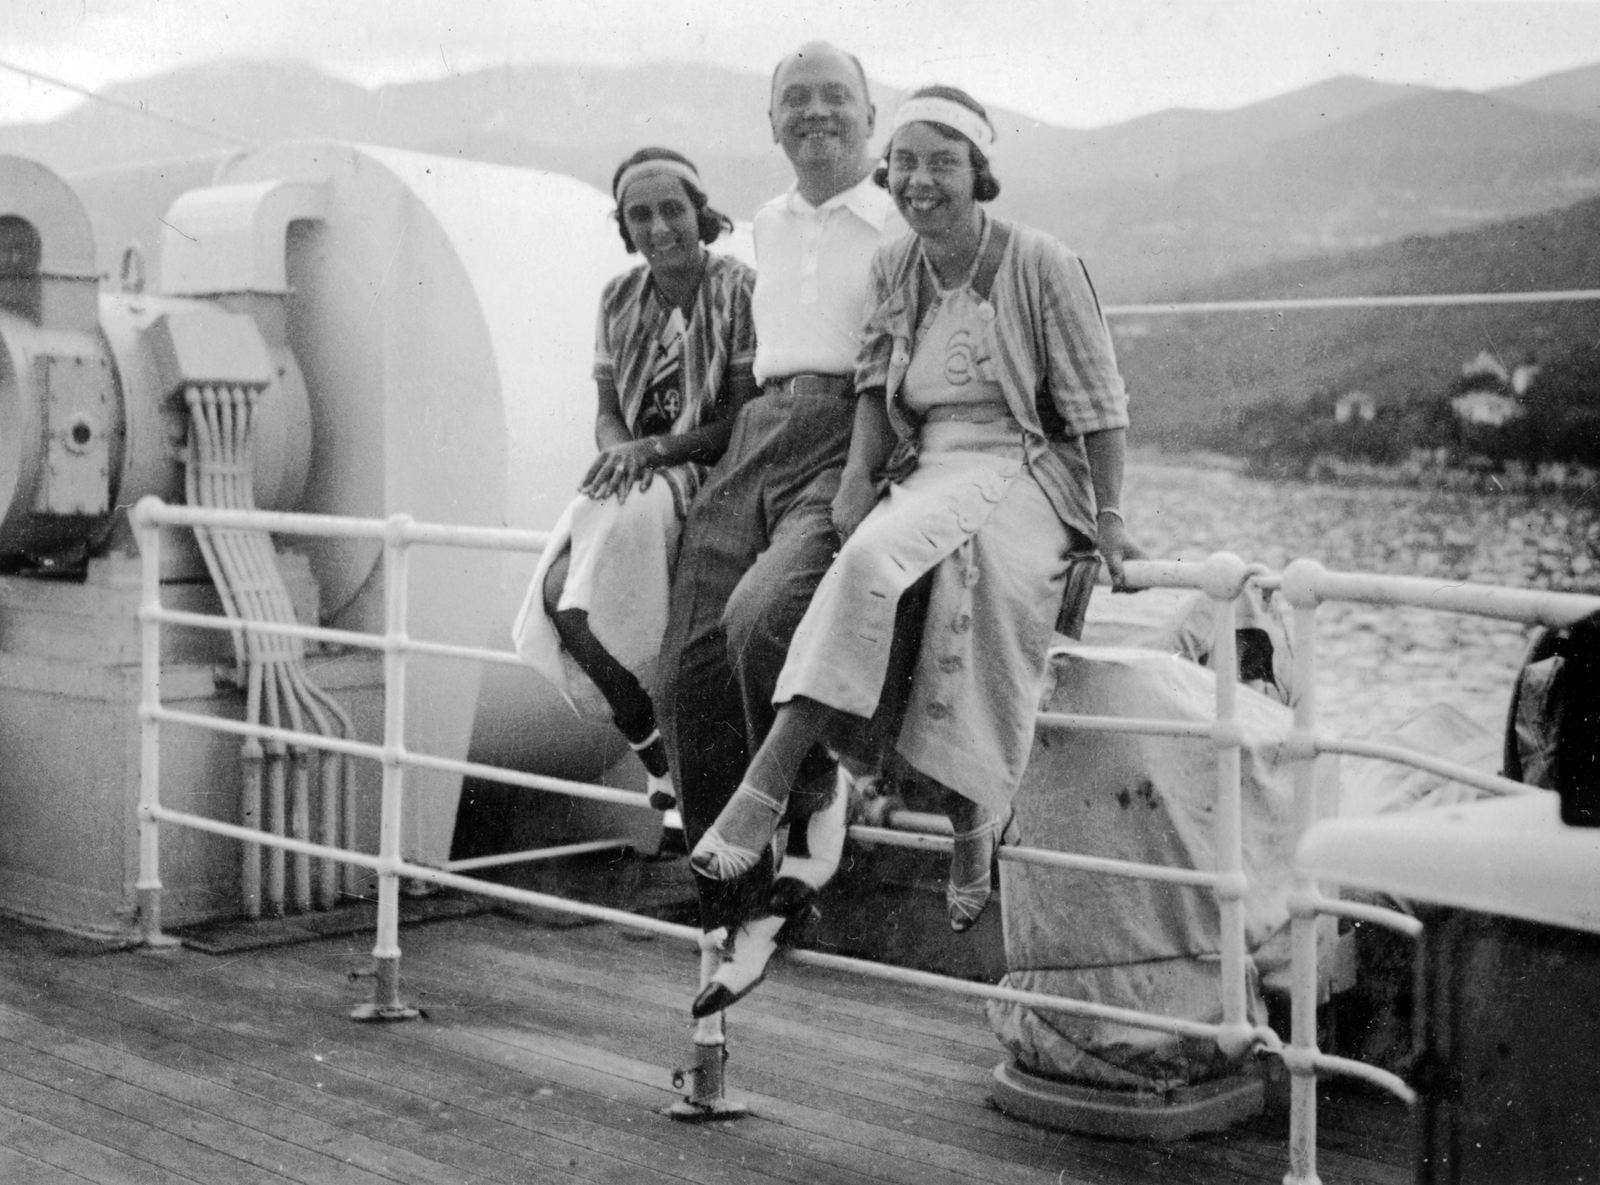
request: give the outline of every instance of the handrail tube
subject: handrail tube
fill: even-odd
[[[1411,766],[1499,795],[1520,795],[1544,792],[1540,788],[1481,771],[1399,745],[1359,740],[1318,736],[1314,742],[1319,752],[1377,758]]]
[[[1214,724],[1208,721],[1180,721],[1126,717],[1109,717],[1094,715],[1048,712],[1040,712],[1036,715],[1036,726],[1041,727],[1111,733],[1131,733],[1210,740]]]
[[[409,545],[435,546],[530,552],[541,552],[549,543],[552,533],[547,530],[534,530],[517,528],[469,527],[461,528],[464,533],[457,535],[457,528],[445,524],[415,523],[407,527],[403,537]]]
[[[575,797],[649,809],[648,798],[644,793],[610,788],[541,775],[505,770],[500,767],[416,753],[407,752],[404,756],[405,765],[484,778],[523,788],[555,791]]]
[[[148,611],[151,620],[193,628],[232,633],[242,628],[246,633],[290,637],[380,651],[390,646],[382,635],[295,623],[245,621],[236,617],[162,608]],[[407,653],[517,666],[525,665],[524,660],[513,651],[407,639],[395,644]]]
[[[414,640],[409,640],[401,647],[411,654],[481,662],[525,668],[526,662],[514,651]]]
[[[788,957],[795,962],[835,970],[842,970],[894,982],[934,988],[954,994],[1002,1001],[1034,1008],[1123,1024],[1133,1027],[1216,1041],[1223,1026],[1210,1023],[1189,1021],[1042,993],[954,979],[933,973],[810,950],[788,951]]]
[[[247,633],[298,638],[309,641],[326,642],[372,650],[382,650],[386,646],[382,635],[302,624],[249,620],[226,615],[197,613],[192,611],[164,608],[149,611],[148,620],[212,631],[233,632],[243,629]],[[147,619],[141,612],[141,620]]]
[[[294,746],[340,753],[381,762],[384,756],[384,747],[369,742],[353,741],[327,734],[301,732],[262,724],[251,724],[226,718],[159,707],[139,710],[142,719],[179,724],[245,737],[255,737],[262,740],[277,740]]]
[[[134,520],[166,525],[241,530],[264,530],[268,533],[397,541],[399,545],[422,545],[532,552],[542,551],[550,541],[550,531],[424,523],[393,524],[393,520],[277,511],[214,508],[167,503],[148,495],[135,505]]]
[[[649,809],[647,796],[642,793],[617,789],[471,762],[465,762],[402,750],[394,756],[401,764],[479,777],[522,788],[559,792],[571,796]],[[380,762],[385,759],[385,747],[368,742],[352,741],[325,734],[303,732],[166,708],[156,708],[140,714],[150,719],[266,740],[278,740],[292,745],[350,755]]]
[[[1311,1063],[1315,1068],[1362,1079],[1390,1091],[1409,1105],[1414,1104],[1417,1098],[1416,1092],[1398,1075],[1361,1061],[1317,1052],[1311,1056]]]
[[[1192,561],[1139,560],[1125,562],[1124,567],[1124,579],[1129,588],[1136,589],[1159,587],[1172,587],[1198,589],[1204,588],[1205,568],[1203,564]]]
[[[942,975],[809,950],[791,949],[785,952],[790,961],[829,969],[851,971],[877,978],[948,990],[955,993],[994,999],[1203,1039],[1215,1039],[1220,1025],[1159,1016],[1062,997],[952,979]],[[396,869],[397,875],[565,912],[698,942],[699,928],[664,922],[633,913],[470,878],[438,869],[402,862]]]
[[[402,861],[395,870],[399,875],[477,894],[607,922],[628,928],[699,943],[700,927],[671,922],[606,906],[597,905],[473,877],[449,871]]]
[[[460,872],[519,863],[528,863],[622,849],[632,846],[633,841],[627,837],[574,843],[563,845],[449,861],[443,866],[446,871]]]
[[[1600,596],[1529,589],[1515,589],[1428,578],[1337,572],[1323,569],[1312,580],[1312,588],[1319,599],[1379,605],[1402,605],[1438,611],[1463,613],[1550,627],[1566,627],[1600,610]]]
[[[889,830],[947,836],[952,836],[954,829],[947,815],[901,809],[892,809],[887,812],[885,822]]]
[[[200,507],[165,502],[151,495],[139,500],[134,509],[134,520],[169,526],[210,527],[216,529],[263,530],[273,534],[369,539],[382,542],[385,538],[387,526],[386,520],[309,513]]]
[[[1379,906],[1327,897],[1320,894],[1306,894],[1304,899],[1307,906],[1314,912],[1366,922],[1388,928],[1411,937],[1419,937],[1425,928],[1417,918],[1399,911]],[[1298,894],[1291,894],[1291,911],[1296,908]]]
[[[1288,311],[1308,311],[1319,310],[1542,303],[1600,300],[1600,289],[1576,289],[1532,292],[1426,294],[1405,294],[1370,296],[1208,301],[1115,305],[1104,306],[1103,313],[1106,317],[1227,312]]]
[[[353,850],[327,846],[308,841],[210,818],[157,805],[139,812],[155,821],[175,823],[202,831],[260,846],[363,867],[374,870],[379,869],[381,858]]]
[[[1217,874],[1200,870],[1184,869],[1058,851],[1005,845],[998,849],[997,858],[1006,861],[1072,871],[1100,872],[1132,879],[1149,880],[1201,888],[1213,888],[1217,882]],[[849,828],[849,837],[867,843],[930,851],[950,851],[953,842],[950,837],[917,832],[906,832],[856,825]]]

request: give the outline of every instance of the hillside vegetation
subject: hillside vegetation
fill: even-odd
[[[1204,446],[1302,460],[1319,450],[1390,461],[1406,456],[1413,447],[1444,447],[1496,458],[1561,459],[1600,465],[1600,441],[1584,407],[1600,408],[1600,301],[1348,311],[1296,311],[1112,318],[1120,359],[1137,400],[1139,438],[1168,447]],[[1251,270],[1183,293],[1188,301],[1404,294],[1531,292],[1600,289],[1600,199],[1590,199],[1565,209],[1440,236],[1415,236],[1368,250]],[[1463,391],[1463,367],[1485,352],[1508,370],[1528,362],[1540,368],[1514,431],[1462,436],[1446,402]],[[1335,398],[1355,390],[1373,395],[1381,414],[1368,426],[1337,427],[1332,416]]]

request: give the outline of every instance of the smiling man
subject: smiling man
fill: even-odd
[[[906,231],[886,192],[872,184],[868,145],[876,117],[860,62],[830,45],[814,42],[782,60],[774,73],[769,114],[774,138],[794,167],[796,185],[758,210],[754,223],[757,280],[753,303],[758,343],[754,369],[763,394],[741,410],[728,450],[706,481],[685,525],[661,665],[662,730],[672,760],[687,842],[695,845],[736,791],[748,760],[771,727],[773,691],[790,639],[839,543],[829,512],[848,451],[855,406],[852,375],[869,305],[868,267],[879,244]],[[698,878],[703,931],[702,987],[695,1040],[702,1047],[722,1045],[721,1009],[758,982],[785,918],[802,913],[836,866],[844,829],[844,795],[835,792],[832,766],[813,757],[804,773],[792,818],[790,851],[774,882],[770,856],[749,876],[727,883]],[[718,941],[723,932],[736,935],[726,962]]]

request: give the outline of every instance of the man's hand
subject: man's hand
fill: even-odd
[[[1132,592],[1127,586],[1123,566],[1126,561],[1134,561],[1146,558],[1147,553],[1128,535],[1125,523],[1119,513],[1108,509],[1100,512],[1097,518],[1098,549],[1105,563],[1114,592]]]
[[[842,472],[840,486],[831,505],[831,516],[832,522],[841,539],[846,539],[855,531],[877,503],[878,495],[875,484],[863,470],[847,465]]]
[[[593,463],[579,486],[579,492],[595,500],[602,500],[615,494],[622,503],[636,483],[641,491],[648,489],[653,479],[653,472],[660,459],[653,437],[616,444],[602,450]]]

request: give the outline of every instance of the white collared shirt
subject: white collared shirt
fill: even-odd
[[[799,373],[851,374],[869,309],[869,267],[875,251],[884,242],[908,232],[887,192],[873,184],[871,176],[814,208],[794,189],[762,206],[752,223],[758,274],[752,303],[758,341],[753,372],[758,382]]]

